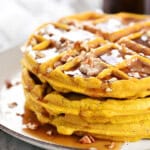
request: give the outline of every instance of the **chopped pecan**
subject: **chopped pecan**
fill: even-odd
[[[13,103],[9,103],[8,106],[10,108],[15,108],[18,104],[15,102],[11,102]]]
[[[18,113],[16,113],[17,116],[24,117],[24,114]]]
[[[76,49],[80,49],[81,47],[81,42],[80,41],[76,41],[74,44],[74,48]]]
[[[63,37],[61,37],[60,40],[61,43],[65,43],[68,39],[67,39]]]
[[[86,58],[81,64],[79,69],[80,71],[88,76],[94,76],[98,75],[98,73],[102,71],[105,67],[104,65],[99,58],[94,58],[90,57],[92,58]]]
[[[88,135],[86,135],[82,137],[79,141],[80,143],[85,144],[90,144],[95,142],[95,140],[92,136]]]
[[[26,124],[26,127],[32,130],[36,130],[38,128],[38,124],[29,122],[29,123]]]
[[[11,88],[13,85],[10,80],[5,80],[5,84],[7,89]]]
[[[61,59],[62,63],[63,61],[64,63],[69,61],[73,59],[73,57],[68,54],[64,55]]]
[[[36,54],[35,59],[39,59],[45,57],[45,54],[38,51],[36,51],[35,56]]]

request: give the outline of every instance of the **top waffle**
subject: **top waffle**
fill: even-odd
[[[24,56],[22,62],[25,67],[39,77],[42,82],[48,82],[56,91],[63,92],[74,92],[97,98],[102,97],[124,98],[137,97],[144,97],[150,95],[150,16],[139,15],[124,13],[114,14],[116,15],[101,14],[94,12],[89,12],[63,18],[56,22],[44,24],[33,33],[24,47]]]

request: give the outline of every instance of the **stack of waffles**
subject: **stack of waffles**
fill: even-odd
[[[150,138],[150,51],[150,16],[125,13],[111,14],[102,14],[95,12],[87,12],[62,18],[56,22],[47,23],[38,28],[31,36],[23,48],[22,69],[22,80],[26,101],[25,107],[35,113],[37,118],[41,124],[50,124],[56,127],[59,134],[70,135],[74,134],[81,135],[87,134],[97,138],[118,141],[134,141],[143,138]]]

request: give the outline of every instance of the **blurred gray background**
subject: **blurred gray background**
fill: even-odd
[[[4,51],[3,50],[14,46],[24,42],[33,30],[38,26],[44,22],[47,22],[51,20],[55,20],[65,15],[68,15],[72,14],[76,12],[80,12],[89,10],[93,10],[100,9],[102,5],[102,0],[0,0],[0,51]]]

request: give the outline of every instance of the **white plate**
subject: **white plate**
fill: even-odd
[[[7,133],[17,138],[34,145],[38,146],[42,148],[56,150],[66,150],[73,149],[75,148],[70,148],[53,143],[45,141],[42,140],[34,137],[22,131],[22,118],[16,115],[17,112],[22,113],[23,113],[24,103],[23,91],[22,90],[21,85],[18,85],[21,87],[16,86],[17,90],[17,93],[15,87],[12,88],[12,90],[6,90],[4,82],[7,79],[13,79],[13,82],[17,82],[20,77],[20,73],[19,73],[21,69],[20,64],[21,54],[20,49],[19,47],[15,47],[2,53],[0,53],[0,124],[1,122],[0,128]],[[122,150],[150,150],[150,141],[146,140],[141,140],[141,141],[130,143],[125,143],[122,148]],[[16,108],[10,109],[8,106],[9,103],[14,102],[14,99],[17,104],[18,104]]]

